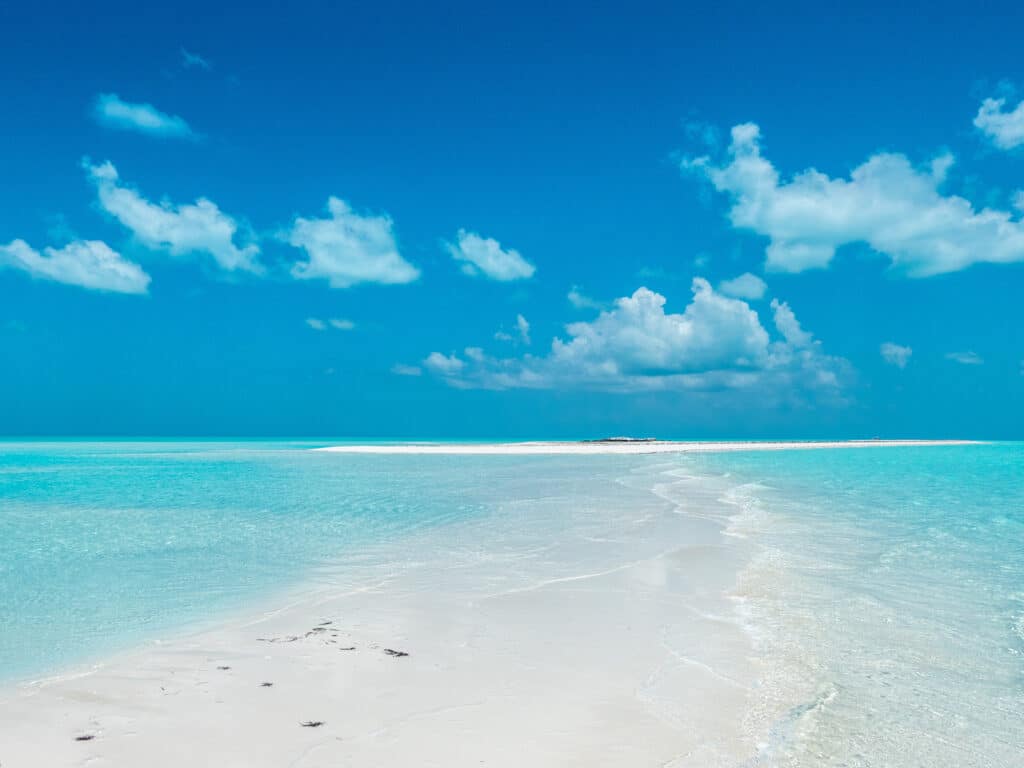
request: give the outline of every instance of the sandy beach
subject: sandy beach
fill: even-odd
[[[648,476],[535,488],[491,517],[432,528],[385,542],[314,574],[306,583],[209,628],[168,638],[46,679],[8,687],[0,697],[0,764],[5,768],[68,766],[361,766],[725,766],[747,764],[765,750],[772,724],[794,703],[783,691],[768,691],[758,682],[773,677],[745,621],[737,585],[753,551],[742,533],[743,510],[723,498],[729,486],[716,478],[688,476],[666,464],[644,462]],[[330,451],[498,453],[710,450],[710,444],[532,444],[505,446],[343,446]],[[842,445],[883,447],[909,443],[871,442]],[[758,443],[758,449],[779,449],[793,444]]]
[[[756,727],[744,720],[757,679],[751,644],[727,596],[745,555],[722,535],[734,509],[715,500],[721,489],[692,479],[667,477],[656,493],[637,488],[597,488],[578,492],[579,514],[565,513],[564,498],[532,502],[501,520],[443,528],[387,544],[372,553],[373,566],[340,566],[280,599],[277,607],[187,636],[169,639],[54,678],[18,686],[0,697],[0,763],[5,768],[45,766],[395,766],[728,765],[756,753]],[[556,509],[573,518],[556,541],[549,534]],[[679,513],[682,500],[700,516]]]

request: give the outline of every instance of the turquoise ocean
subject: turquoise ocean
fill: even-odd
[[[725,532],[747,563],[730,598],[766,664],[761,682],[764,712],[773,712],[771,733],[750,765],[806,766],[1024,766],[1024,444],[634,456],[572,457],[339,455],[309,451],[322,442],[0,442],[0,681],[13,684],[52,675],[118,651],[267,604],[268,597],[373,557],[374,546],[432,528],[486,521],[504,513],[520,485],[561,499],[594,492],[593,476],[630,478],[632,484],[682,475],[706,478],[731,512]],[[558,536],[559,506],[551,506],[549,536]]]

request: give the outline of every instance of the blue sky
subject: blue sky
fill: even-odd
[[[0,10],[4,141],[0,147],[0,433],[40,435],[322,435],[364,437],[583,437],[623,433],[681,437],[947,436],[1024,438],[1020,297],[1024,274],[1024,68],[1018,40],[1024,13],[1016,3],[967,7],[714,3],[440,5],[303,3],[298,6],[181,3],[171,6],[42,3]]]

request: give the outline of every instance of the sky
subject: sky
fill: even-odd
[[[718,3],[174,3],[49,3],[0,6],[0,122],[0,434],[15,436],[315,436],[343,438],[572,438],[627,434],[669,438],[1024,437],[1024,58],[1020,57],[1021,4]]]

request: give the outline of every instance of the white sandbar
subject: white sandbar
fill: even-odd
[[[978,441],[951,440],[857,440],[835,441],[727,441],[709,442],[687,441],[602,441],[584,442],[537,441],[510,443],[435,443],[349,444],[318,448],[314,450],[336,453],[371,454],[501,455],[573,455],[606,454],[632,455],[664,453],[715,453],[749,451],[767,451],[854,448],[949,446],[974,444]]]

